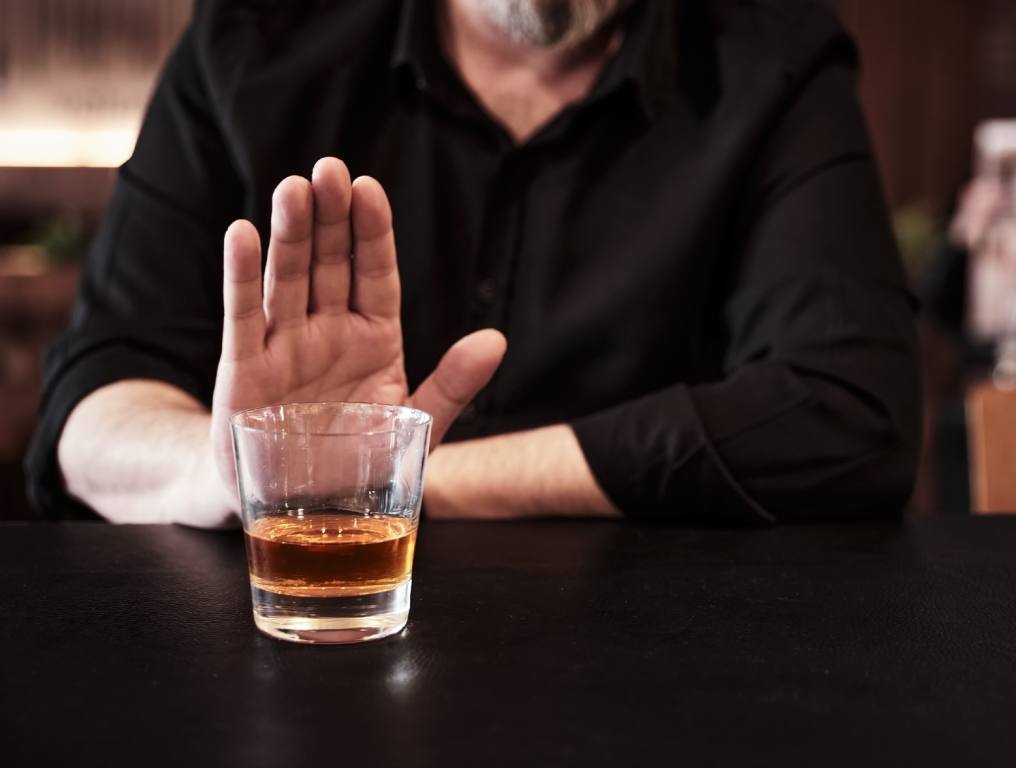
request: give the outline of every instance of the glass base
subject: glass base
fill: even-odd
[[[324,644],[349,644],[379,639],[398,633],[406,626],[409,611],[411,584],[411,578],[393,589],[368,595],[321,598],[296,597],[273,593],[252,586],[253,615],[256,626],[264,633],[275,638],[293,642]]]

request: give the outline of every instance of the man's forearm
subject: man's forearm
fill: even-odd
[[[430,455],[426,478],[425,505],[429,516],[490,519],[553,515],[559,516],[616,517],[620,514],[600,488],[590,470],[572,429],[564,424],[540,429],[439,446]]]
[[[58,458],[67,492],[114,523],[152,523],[175,522],[204,527],[217,527],[230,524],[236,519],[233,509],[235,503],[216,470],[211,451],[209,414],[198,401],[175,387],[160,382],[130,380],[103,387],[85,398],[71,413],[59,441]]]

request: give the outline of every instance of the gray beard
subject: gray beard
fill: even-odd
[[[601,29],[603,25],[619,12],[631,4],[635,0],[475,0],[492,24],[515,43],[549,47],[553,46],[574,47],[587,41]]]

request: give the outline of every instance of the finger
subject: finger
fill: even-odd
[[[260,239],[254,225],[247,221],[241,220],[233,223],[227,230],[224,241],[224,277],[223,286],[224,316],[222,358],[234,362],[263,351],[265,335],[265,319],[262,307],[261,272],[261,250]]]
[[[445,354],[429,377],[423,381],[411,398],[412,406],[431,414],[433,418],[431,433],[431,447],[436,446],[464,407],[488,383],[503,359],[507,346],[506,338],[498,330],[486,329],[471,334],[459,340]]]
[[[312,175],[314,211],[313,257],[311,271],[311,289],[310,307],[312,311],[334,313],[347,311],[349,300],[351,237],[350,207],[352,192],[349,173],[344,163],[336,158],[323,158],[315,164]]]
[[[283,180],[274,191],[271,224],[271,233],[266,270],[264,304],[269,329],[278,329],[305,322],[308,307],[309,285],[309,273],[312,245],[313,200],[311,184],[304,178],[292,176]]]
[[[377,181],[369,177],[359,177],[352,183],[353,281],[350,305],[357,312],[371,318],[390,319],[399,316],[400,288],[390,206],[383,189]]]

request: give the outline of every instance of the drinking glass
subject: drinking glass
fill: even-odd
[[[408,619],[413,561],[431,422],[430,415],[412,408],[377,404],[322,402],[277,405],[237,412],[231,420],[255,623],[264,633],[286,640],[315,643],[347,643],[381,638],[402,630]]]

